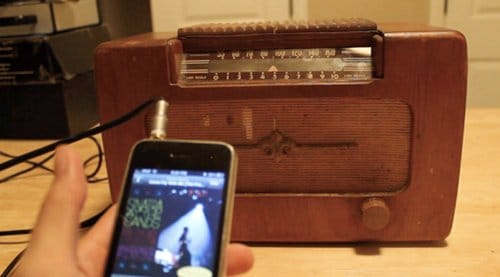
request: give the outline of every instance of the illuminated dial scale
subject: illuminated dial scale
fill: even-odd
[[[208,53],[186,53],[182,54],[179,83],[186,85],[201,83],[205,84],[210,83],[214,84],[225,83],[278,83],[282,81],[288,83],[292,82],[303,83],[360,83],[369,82],[373,77],[373,66],[370,47],[358,47],[354,48],[330,48],[296,49],[251,50],[235,51],[223,51]]]

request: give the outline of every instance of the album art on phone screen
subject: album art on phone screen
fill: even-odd
[[[219,232],[221,218],[221,212],[224,208],[223,198],[226,175],[222,172],[193,171],[181,170],[164,170],[140,168],[135,170],[130,181],[131,185],[128,196],[113,272],[117,274],[130,274],[147,275],[160,274],[164,276],[178,276],[180,270],[193,272],[198,276],[211,276],[218,262],[217,249],[219,242],[217,236]]]

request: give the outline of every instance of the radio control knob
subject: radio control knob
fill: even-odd
[[[361,208],[362,214],[362,221],[365,226],[369,229],[375,231],[380,230],[387,226],[389,222],[390,218],[390,210],[385,201],[380,198],[369,198],[364,201]]]

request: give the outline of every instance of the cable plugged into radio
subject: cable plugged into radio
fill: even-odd
[[[168,105],[164,99],[160,97],[151,99],[143,103],[128,113],[118,118],[88,130],[60,140],[50,144],[26,153],[17,157],[0,164],[0,171],[2,171],[18,164],[47,153],[54,150],[59,145],[72,143],[99,133],[122,124],[142,112],[153,104],[153,103],[162,102],[162,104],[157,104],[158,108],[157,109],[161,114],[153,117],[157,126],[155,130],[160,136],[163,129],[164,135],[166,135],[166,112]]]
[[[168,110],[168,102],[163,99],[161,99],[156,102],[154,116],[150,117],[146,125],[150,127],[149,134],[151,139],[165,139],[167,135],[167,128],[168,118],[167,114]]]

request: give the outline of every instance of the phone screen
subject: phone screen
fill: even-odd
[[[140,148],[132,156],[126,186],[122,196],[120,215],[115,226],[115,235],[108,265],[108,276],[217,276],[220,254],[221,237],[225,212],[229,168],[227,162],[214,160],[227,160],[215,151],[202,150],[207,154],[196,152],[193,157],[190,151],[196,151],[186,146],[182,153],[169,151],[172,145],[165,149],[155,149],[160,151],[153,153],[142,153]]]

